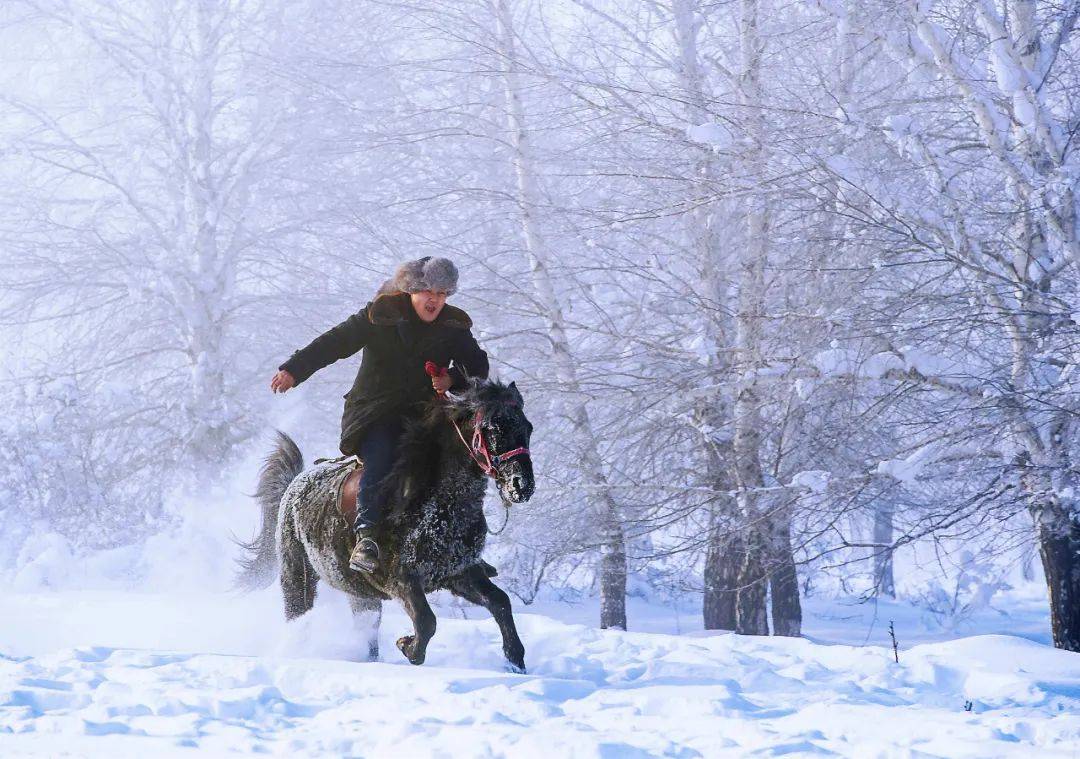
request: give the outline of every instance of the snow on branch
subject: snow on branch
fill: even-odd
[[[912,346],[905,346],[894,352],[881,352],[865,357],[856,350],[834,347],[815,354],[807,364],[793,358],[785,368],[774,364],[756,368],[741,379],[747,384],[768,379],[796,380],[797,390],[802,397],[808,397],[815,380],[852,381],[860,380],[914,382],[949,392],[981,400],[991,396],[992,392],[981,383],[965,382],[964,378],[978,378],[976,369]]]

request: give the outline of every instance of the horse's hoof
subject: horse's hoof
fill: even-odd
[[[405,635],[398,639],[396,644],[399,649],[411,664],[416,665],[422,665],[425,660],[425,655],[415,653],[415,637],[412,635]]]
[[[509,661],[507,661],[505,665],[505,671],[515,674],[519,674],[523,675],[528,673],[524,665],[524,664],[519,665]]]

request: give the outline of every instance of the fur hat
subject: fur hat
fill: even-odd
[[[406,262],[400,266],[393,277],[385,282],[380,289],[380,293],[399,291],[409,293],[419,292],[425,290],[445,290],[449,296],[457,290],[458,271],[453,262],[446,258],[428,256],[420,259]]]

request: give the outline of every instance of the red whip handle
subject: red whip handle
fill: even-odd
[[[425,361],[425,370],[428,375],[432,377],[443,377],[448,375],[448,368],[439,366],[432,361]],[[438,395],[443,396],[445,392],[439,392]]]

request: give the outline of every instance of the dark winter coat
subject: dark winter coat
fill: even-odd
[[[352,388],[345,396],[340,445],[341,451],[348,455],[356,453],[358,443],[372,422],[391,415],[412,416],[419,412],[419,404],[432,398],[434,391],[424,366],[428,360],[445,367],[453,360],[451,391],[466,387],[466,375],[487,378],[489,369],[487,354],[480,348],[471,332],[472,320],[462,309],[446,304],[434,322],[425,324],[415,313],[407,293],[381,296],[295,353],[278,368],[290,372],[298,385],[323,367],[364,349],[362,361]]]

